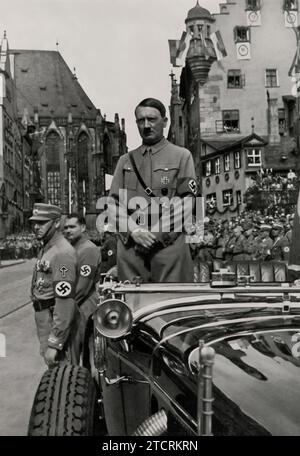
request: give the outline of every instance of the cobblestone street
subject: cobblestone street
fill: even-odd
[[[18,265],[0,269],[0,289],[1,293],[0,316],[0,333],[4,335],[6,340],[6,357],[0,357],[0,382],[1,386],[0,405],[0,436],[19,436],[26,435],[29,417],[35,391],[45,367],[41,357],[38,352],[38,343],[35,331],[34,316],[31,304],[21,307],[30,301],[30,287],[31,275],[34,259]]]

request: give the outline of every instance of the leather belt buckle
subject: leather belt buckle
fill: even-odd
[[[48,300],[41,301],[37,300],[33,300],[33,306],[35,311],[38,312],[42,311],[46,309],[50,309],[51,311],[51,306],[52,308],[55,304],[53,300],[52,299],[48,299]]]

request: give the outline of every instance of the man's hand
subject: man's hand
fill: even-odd
[[[58,363],[57,359],[56,361],[58,350],[54,348],[48,347],[45,352],[44,357],[45,362],[49,368],[56,366]]]
[[[149,230],[139,228],[134,230],[131,234],[131,236],[135,243],[142,246],[143,247],[150,250],[154,245],[156,241],[156,238],[154,234],[152,234]]]

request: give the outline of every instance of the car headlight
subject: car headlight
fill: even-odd
[[[102,336],[113,339],[117,339],[123,337],[130,332],[132,325],[133,318],[132,317],[132,313],[130,309],[125,302],[119,299],[107,299],[99,306],[96,312],[95,317],[95,325],[97,330]]]

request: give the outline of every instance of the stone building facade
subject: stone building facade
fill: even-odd
[[[112,174],[116,163],[120,155],[126,152],[125,120],[120,121],[117,113],[113,122],[109,122],[94,105],[78,82],[76,74],[72,72],[58,51],[14,50],[9,53],[14,70],[14,80],[17,88],[16,103],[18,119],[27,131],[32,142],[33,156],[36,166],[34,184],[32,188],[32,201],[43,201],[61,206],[64,214],[75,211],[85,215],[88,227],[94,230],[95,224],[97,199],[105,194],[105,174]]]
[[[16,101],[16,88],[13,76],[13,69],[10,62],[8,41],[5,33],[1,42],[0,55],[0,239],[11,232],[18,231],[23,227],[26,219],[26,214],[30,207],[30,190],[33,180],[33,162],[31,154],[31,143],[30,138],[26,136],[18,121]]]
[[[243,195],[256,173],[262,169],[272,169],[274,172],[287,175],[290,169],[296,169],[298,165],[297,123],[298,109],[295,82],[297,39],[297,28],[299,21],[298,0],[236,0],[222,3],[218,14],[212,14],[198,4],[188,12],[186,20],[186,31],[190,38],[189,50],[182,67],[178,69],[171,52],[171,61],[174,66],[178,81],[172,75],[171,119],[177,117],[176,121],[181,130],[179,135],[171,124],[170,135],[179,144],[187,146],[194,155],[203,195],[215,195],[217,209],[221,213],[228,207],[234,212],[243,208]],[[194,62],[191,58],[191,48],[197,40],[200,47],[209,50],[216,41],[216,33],[222,39],[218,39],[206,82],[200,83],[195,79]],[[223,59],[216,60],[224,50]],[[199,68],[204,63],[199,60]],[[232,194],[229,198],[223,196]]]

